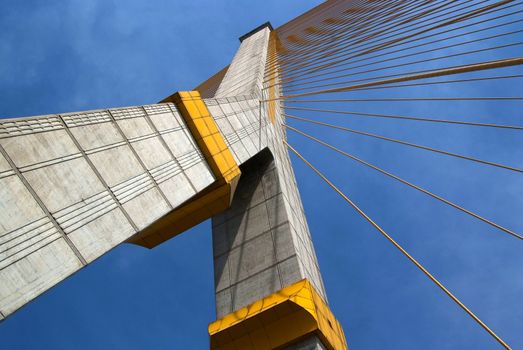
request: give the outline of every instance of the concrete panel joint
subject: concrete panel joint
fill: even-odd
[[[173,95],[168,99],[174,102],[216,179],[213,184],[167,215],[132,237],[128,242],[151,248],[167,240],[197,224],[223,211],[229,207],[241,173],[239,168],[220,131],[198,91],[183,91]]]
[[[283,142],[287,135],[280,125],[286,123],[282,106],[273,100],[280,96],[280,73],[276,57],[281,47],[277,33],[268,22],[240,37],[241,44],[230,65],[199,85],[198,91],[179,91],[157,104],[25,118],[0,120],[0,321],[43,292],[121,243],[126,242],[152,248],[203,221],[212,217],[213,251],[217,321],[209,326],[212,349],[320,349],[341,350],[347,348],[342,328],[329,309],[324,286],[288,152]]]

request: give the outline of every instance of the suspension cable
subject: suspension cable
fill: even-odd
[[[331,62],[318,66],[313,69],[309,69],[307,73],[303,73],[300,75],[306,74],[310,74],[336,64],[345,62],[346,60],[365,55],[381,50],[399,42],[403,42],[407,39],[429,32],[433,30],[473,18],[484,12],[493,11],[494,8],[500,6],[510,3],[513,0],[504,0],[464,14],[446,21],[435,26],[427,28],[426,26],[421,26],[422,30],[416,33],[407,35],[403,37],[391,40],[382,44],[377,45],[376,47],[368,50],[360,51],[355,55],[350,57],[336,60],[332,60],[332,56],[329,58]],[[316,60],[312,60],[312,63],[315,64]]]
[[[292,103],[305,102],[315,103],[324,102],[401,102],[424,101],[518,101],[523,100],[523,96],[519,96],[517,97],[437,97],[415,98],[371,98],[349,99],[309,100],[298,100],[284,101],[287,102],[294,102]]]
[[[368,61],[370,59],[378,57],[381,58],[388,55],[399,52],[404,52],[411,49],[429,45],[435,43],[444,41],[472,34],[522,22],[523,18],[486,27],[478,29],[434,40],[396,49],[391,51],[379,53],[375,55],[354,60],[349,60],[348,61],[330,68],[328,72],[316,74],[311,74],[307,75],[302,78],[292,79],[291,84],[295,84],[295,82],[300,81],[307,83],[318,82],[333,78],[334,77],[319,79],[315,79],[313,78],[330,75],[348,70],[350,67],[331,70],[330,69],[360,62]],[[522,10],[517,11],[480,21],[455,28],[438,33],[434,33],[425,37],[427,38],[441,35],[450,31],[455,31],[464,28],[494,20],[523,12]],[[289,85],[285,79],[274,85]],[[266,88],[273,87],[271,85]],[[397,46],[402,46],[398,44]]]
[[[383,89],[400,88],[419,86],[424,86],[444,84],[460,83],[475,82],[479,82],[497,80],[505,79],[522,78],[523,74],[513,74],[515,75],[510,75],[496,76],[475,78],[459,79],[443,80],[432,82],[421,82],[405,84],[391,85],[380,86],[365,88],[361,88],[348,91],[346,92],[357,92],[362,91]],[[290,102],[293,100],[288,100],[284,102]]]
[[[501,345],[506,349],[511,350],[511,347],[504,341],[467,307],[448,289],[398,243],[374,221],[347,196],[322,173],[308,161],[285,140],[283,140],[284,144],[305,163],[322,179],[347,202],[391,243],[435,284],[471,317],[485,330]]]
[[[352,85],[329,89],[296,94],[288,95],[275,98],[271,100],[278,100],[306,96],[328,93],[342,92],[361,88],[401,82],[451,75],[498,68],[521,65],[523,64],[523,57],[517,57],[513,58],[491,61],[465,65],[457,66],[434,70],[423,73],[402,75],[400,77],[389,79],[369,82],[360,84]],[[270,100],[264,100],[261,102],[266,102]]]
[[[434,198],[448,205],[465,213],[490,225],[502,231],[522,240],[523,240],[523,236],[513,231],[493,222],[458,205],[421,187],[407,181],[398,176],[384,170],[364,160],[346,152],[326,142],[316,138],[291,126],[283,124],[282,126],[286,128],[302,135],[345,156],[350,158],[379,172],[398,181]]]
[[[312,85],[317,82],[324,82],[364,74],[387,70],[424,63],[443,60],[451,58],[480,53],[481,52],[492,51],[510,47],[521,46],[523,41],[489,47],[433,57],[429,59],[426,58],[408,62],[363,70],[356,71],[351,73],[341,74],[336,76],[302,82],[298,84],[289,84],[283,86],[287,92],[293,92],[302,90],[346,84],[347,83],[343,81]],[[352,71],[357,68],[366,67],[372,67],[377,64],[402,59],[409,57],[414,57],[432,52],[450,48],[462,46],[494,38],[521,33],[523,29],[499,34],[488,37],[467,41],[463,41],[458,43],[411,53],[401,55],[377,61],[351,67],[345,69],[342,71]],[[302,85],[311,85],[304,87]],[[331,73],[323,73],[326,75]]]
[[[475,158],[458,154],[429,147],[404,141],[396,139],[390,138],[375,134],[360,131],[326,123],[321,122],[308,119],[291,115],[285,114],[286,117],[307,122],[310,123],[344,131],[365,136],[383,140],[400,144],[437,153],[462,159],[482,164],[496,167],[521,173],[523,173],[523,169],[517,168]]]
[[[298,107],[284,106],[285,109],[308,111],[322,112],[329,113],[346,115],[367,117],[384,118],[396,119],[414,121],[432,122],[436,123],[451,124],[474,126],[487,127],[508,129],[519,130],[523,130],[523,126],[502,125],[498,124],[482,123],[470,122],[454,120],[437,119],[429,118],[412,117],[393,115],[380,114],[370,113],[354,112],[324,109],[312,108]]]

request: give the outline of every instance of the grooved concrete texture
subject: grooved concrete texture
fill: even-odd
[[[27,118],[0,120],[0,313],[7,316],[33,298],[168,213],[216,180],[173,104],[163,104]]]
[[[212,113],[241,165],[242,174],[230,209],[213,218],[213,238],[217,318],[220,318],[302,279],[307,278],[326,301],[323,284],[288,153],[282,141],[285,135],[280,125],[284,120],[280,105],[275,105],[275,124],[270,123],[268,116],[269,103],[261,103],[258,119],[246,110],[240,114],[244,122],[240,122],[226,103],[220,103],[221,111],[212,107],[210,101],[206,100]],[[260,59],[265,67],[269,42],[269,29],[265,28],[245,39],[242,43],[218,89],[217,95],[223,96],[230,92],[240,95],[267,98],[267,94],[263,87],[265,68],[261,68]],[[238,139],[227,136],[231,129],[242,134]]]
[[[26,118],[0,120],[0,321],[54,285],[158,220],[168,215],[216,180],[175,106],[170,103]],[[285,120],[279,104],[260,103],[269,96],[263,88],[270,32],[266,27],[245,39],[212,98],[204,100],[243,173],[230,209],[212,218],[217,314],[218,318],[275,292],[306,277],[326,301],[323,284],[288,153],[282,141],[286,136],[280,125]],[[275,123],[269,120],[269,108],[274,108]]]

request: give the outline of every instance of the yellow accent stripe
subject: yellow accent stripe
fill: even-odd
[[[216,179],[212,185],[199,193],[190,200],[133,237],[129,242],[151,248],[179,234],[197,224],[229,208],[238,181],[241,174],[240,170],[234,158],[216,124],[200,95],[196,90],[188,92],[178,92],[162,102],[174,102],[197,144]]]
[[[174,102],[178,108],[187,125],[216,178],[220,181],[222,180],[229,183],[241,174],[236,162],[214,120],[202,99],[198,91],[187,91],[185,92],[179,92],[174,95]]]
[[[210,324],[208,328],[211,339],[211,349],[215,350],[252,349],[261,350],[278,348],[292,344],[308,335],[315,334],[319,337],[327,348],[333,350],[343,350],[348,349],[342,327],[331,312],[329,308],[307,280],[302,280],[235,312],[228,315]]]
[[[269,119],[274,125],[275,123],[276,106],[275,99],[276,95],[275,91],[276,81],[275,76],[278,71],[276,67],[277,60],[270,60],[268,70],[270,72],[268,84],[270,85],[268,90],[269,94],[268,105],[268,113]],[[268,57],[272,57],[277,55],[277,43],[279,40],[277,35],[275,31],[271,31],[269,38]]]

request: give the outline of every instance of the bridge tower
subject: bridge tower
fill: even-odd
[[[212,219],[216,320],[208,326],[211,349],[347,349],[345,336],[329,305],[288,151],[289,149],[401,255],[504,349],[512,348],[413,255],[354,200],[287,142],[288,131],[384,176],[474,220],[500,236],[521,241],[523,235],[472,208],[452,190],[440,194],[394,172],[352,153],[359,137],[393,146],[382,155],[392,168],[419,154],[396,154],[395,146],[441,158],[443,166],[426,157],[423,176],[439,177],[439,170],[467,164],[519,176],[523,168],[488,159],[502,149],[487,142],[483,131],[514,132],[492,138],[521,147],[520,104],[523,97],[516,94],[521,85],[523,58],[521,50],[521,3],[510,0],[464,1],[440,1],[328,0],[275,30],[268,22],[241,36],[239,48],[230,64],[192,90],[176,92],[156,104],[0,120],[0,322],[50,288],[120,244],[130,243],[151,249],[205,220]],[[505,195],[489,198],[516,197],[521,179],[490,181],[490,173],[483,173],[486,187],[505,188]],[[453,174],[445,180],[455,186],[458,180],[469,182],[469,194],[487,206],[491,203],[470,177]],[[470,129],[488,152],[484,158],[467,149],[455,152],[469,136]],[[432,231],[423,217],[424,237],[441,239],[458,235],[446,225]],[[337,146],[322,139],[329,135],[343,141]],[[367,123],[390,133],[365,131]],[[438,132],[422,130],[421,125],[443,128]],[[425,143],[427,136],[436,136],[439,143]],[[494,255],[496,260],[506,253],[505,247]],[[419,234],[408,224],[402,230]],[[510,281],[504,289],[516,291]],[[446,251],[451,244],[443,243],[440,249]],[[322,129],[313,136],[308,129]],[[340,138],[337,133],[356,136]],[[408,202],[409,211],[417,206]]]
[[[331,312],[286,145],[282,109],[279,103],[262,101],[280,96],[280,90],[273,85],[280,79],[273,58],[279,41],[269,22],[240,37],[240,46],[230,65],[192,91],[180,91],[153,105],[140,106],[1,120],[0,129],[0,319],[4,319],[45,291],[120,244],[126,242],[152,248],[207,219],[212,218],[213,249],[215,276],[216,321],[209,325],[211,349],[347,349],[343,329]]]

